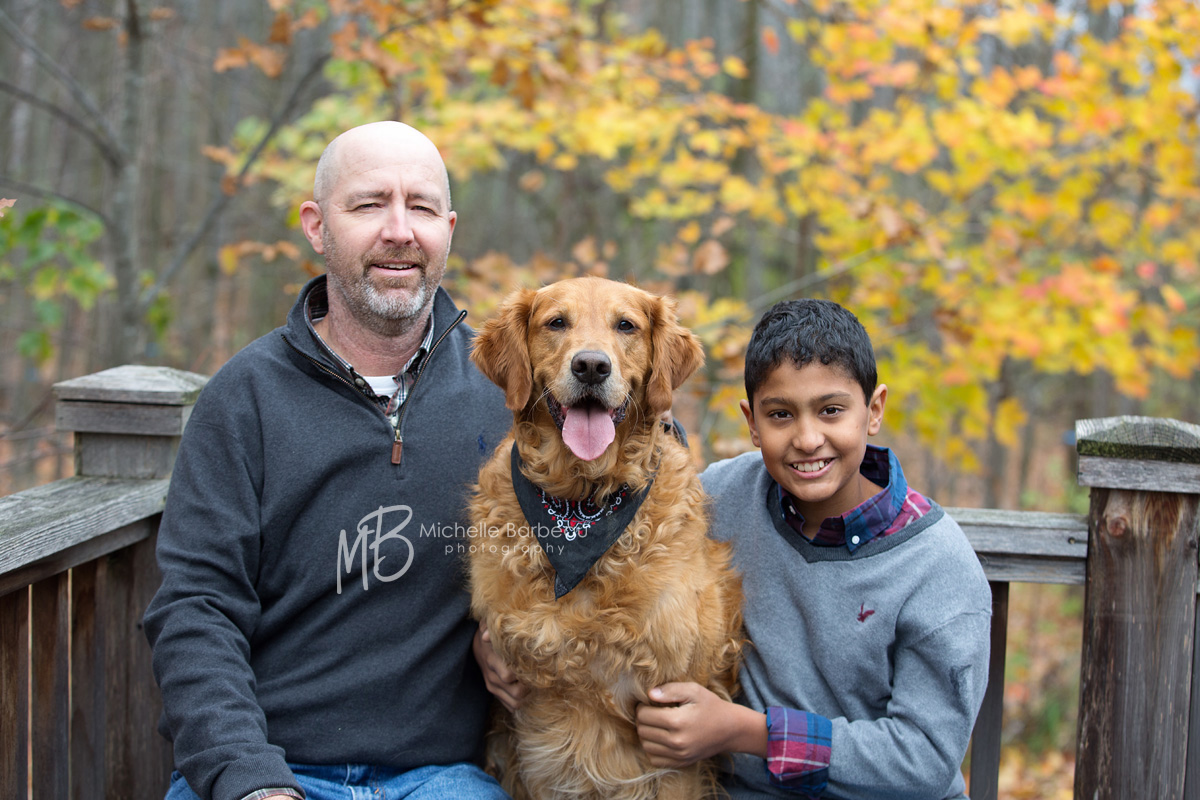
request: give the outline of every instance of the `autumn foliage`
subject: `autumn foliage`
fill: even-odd
[[[517,265],[502,253],[469,253],[458,274],[470,305],[485,314],[509,285],[596,270],[674,292],[709,347],[714,385],[704,388],[716,452],[736,447],[739,349],[758,311],[776,299],[805,293],[833,297],[858,313],[875,336],[882,371],[895,398],[888,422],[914,431],[950,464],[975,470],[978,446],[989,434],[1009,444],[1027,415],[1018,395],[991,392],[1007,361],[1035,374],[1077,376],[1105,369],[1126,396],[1145,398],[1156,377],[1189,378],[1200,363],[1195,292],[1200,221],[1194,62],[1200,54],[1200,10],[1187,1],[1147,4],[1118,17],[1108,32],[1088,31],[1082,16],[1046,3],[942,3],[931,0],[781,3],[788,13],[762,28],[758,58],[778,57],[781,37],[791,37],[819,73],[818,90],[793,114],[737,99],[731,88],[751,76],[742,57],[718,54],[711,39],[670,44],[655,30],[636,29],[604,5],[553,0],[382,3],[374,0],[334,0],[328,3],[270,1],[277,16],[271,40],[223,52],[218,66],[253,64],[267,71],[287,54],[288,32],[297,26],[326,25],[333,50],[325,75],[339,87],[282,136],[254,174],[279,182],[281,204],[293,204],[308,192],[316,153],[331,135],[355,123],[391,116],[416,123],[440,144],[458,187],[476,176],[534,160],[519,178],[520,192],[554,203],[573,173],[599,177],[602,189],[628,217],[667,232],[648,260],[603,229],[573,228],[577,240]],[[738,261],[753,244],[765,264],[760,296],[745,296],[747,265]]]

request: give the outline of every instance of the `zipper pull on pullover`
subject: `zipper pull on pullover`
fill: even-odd
[[[412,397],[412,393],[437,349],[442,342],[467,316],[467,311],[463,310],[444,332],[435,341],[426,355],[424,361],[419,368],[412,385],[409,389],[409,396],[399,409],[397,421],[395,427],[395,435],[392,446],[391,455],[391,463],[398,466],[401,464],[403,449],[403,438],[401,432],[401,428],[407,408]]]

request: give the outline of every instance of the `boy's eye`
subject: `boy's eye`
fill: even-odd
[[[787,411],[781,410],[776,410],[774,411],[768,412],[767,416],[772,419],[783,420],[789,419],[791,415]]]
[[[825,408],[820,411],[821,415],[826,416],[834,416],[840,413],[842,409],[834,406],[830,406]]]

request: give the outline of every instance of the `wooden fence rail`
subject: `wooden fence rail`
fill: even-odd
[[[155,731],[160,705],[139,620],[159,580],[152,553],[175,451],[204,376],[160,368],[124,367],[56,385],[59,429],[75,430],[76,477],[0,499],[0,752],[17,755],[0,770],[0,798],[150,798],[163,796],[171,767],[169,747]],[[994,594],[990,680],[971,745],[970,784],[974,800],[996,799],[1000,760],[1009,587],[1014,581],[1086,585],[1075,795],[1079,798],[1200,797],[1200,648],[1194,647],[1197,634],[1197,506],[1200,499],[1200,428],[1176,421],[1126,417],[1079,422],[1080,482],[1093,488],[1090,515],[951,508],[982,562]]]

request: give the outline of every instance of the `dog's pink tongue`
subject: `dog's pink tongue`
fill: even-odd
[[[600,456],[615,439],[615,425],[607,410],[591,403],[578,407],[564,408],[565,419],[562,430],[563,441],[577,457],[585,461],[590,461]]]

